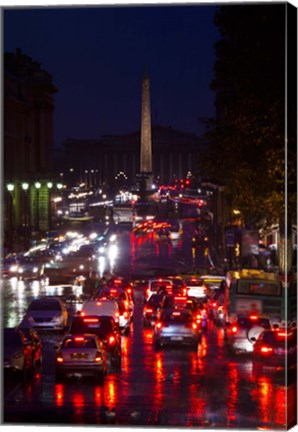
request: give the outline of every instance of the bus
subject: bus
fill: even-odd
[[[243,269],[239,271],[228,271],[226,275],[224,301],[224,311],[225,321],[231,323],[235,320],[237,316],[245,316],[256,315],[269,318],[272,324],[276,324],[282,327],[289,326],[296,324],[297,308],[297,278],[283,278],[279,275],[256,269]]]

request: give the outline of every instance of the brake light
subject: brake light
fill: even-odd
[[[74,338],[75,342],[83,342],[84,341],[84,337],[76,337]]]
[[[114,282],[116,284],[121,284],[122,280],[121,282],[121,279],[115,279]]]
[[[156,328],[159,329],[162,327],[162,323],[161,322],[157,322],[156,324]]]
[[[187,299],[187,297],[181,296],[176,296],[175,295],[174,300],[178,300],[179,302],[179,300],[184,301],[182,300],[186,301]]]
[[[264,346],[263,345],[260,349],[260,352],[265,353],[269,353],[273,351],[273,348]]]
[[[216,307],[217,305],[217,303],[215,302],[213,302],[213,307]]]
[[[194,323],[193,322],[192,327],[195,331],[197,329],[197,325],[198,324]]]
[[[85,316],[87,314],[83,311],[81,311],[80,314],[80,316]]]
[[[199,313],[196,318],[197,322],[200,323],[201,321],[201,316]]]
[[[127,318],[129,317],[129,313],[128,312],[124,312],[123,314],[124,318],[128,319]]]
[[[110,289],[110,293],[112,294],[116,294],[117,292],[117,290],[115,289]]]
[[[237,329],[238,330],[237,326],[233,326],[231,330],[232,330],[232,333],[235,333],[233,334],[237,333]]]
[[[131,288],[127,288],[127,293],[130,294],[132,293],[132,289]]]
[[[115,343],[115,337],[114,336],[110,336],[108,342],[110,345]]]
[[[64,361],[62,356],[60,355],[59,354],[56,358],[56,361],[59,363],[63,363],[63,361]]]
[[[182,314],[179,312],[174,312],[173,311],[172,316],[179,316]]]
[[[103,303],[99,301],[95,304],[98,306],[99,306]]]
[[[98,323],[99,321],[99,319],[97,318],[84,318],[83,321],[85,323]]]
[[[144,310],[146,311],[144,312],[148,313],[152,313],[153,311],[153,310],[149,308]]]
[[[258,318],[258,316],[256,315],[250,315],[249,319],[250,317],[250,320],[257,320]]]

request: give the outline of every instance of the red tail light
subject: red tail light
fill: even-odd
[[[115,338],[114,336],[110,336],[108,340],[108,342],[110,345],[114,344],[116,339]]]
[[[201,323],[201,321],[202,319],[200,314],[199,313],[196,317],[196,321],[199,323]]]
[[[147,309],[146,307],[145,312],[148,313],[152,313],[153,311],[153,310],[149,308]]]
[[[159,329],[162,327],[162,323],[161,322],[157,322],[156,324],[156,328]]]
[[[218,306],[217,305],[216,301],[215,303],[214,301],[212,305],[214,306],[212,307],[214,307]]]
[[[56,360],[58,363],[63,363],[63,361],[64,361],[62,356],[61,355],[57,355]]]
[[[266,354],[273,352],[273,348],[265,346],[263,346],[260,348],[260,352]]]
[[[84,318],[83,321],[85,323],[98,323],[99,321],[99,319],[97,318]]]
[[[250,320],[257,320],[258,318],[258,316],[256,315],[250,315],[249,319],[250,317]]]
[[[235,334],[236,332],[237,334],[238,327],[237,326],[233,326],[231,330],[233,331],[231,332]]]
[[[193,322],[192,327],[195,331],[197,329],[197,325],[198,324],[194,323]]]
[[[74,338],[75,342],[83,342],[84,341],[84,337],[76,337]]]

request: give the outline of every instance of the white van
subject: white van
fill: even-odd
[[[102,315],[112,316],[116,322],[119,326],[121,333],[129,334],[130,330],[130,319],[125,311],[121,311],[117,302],[112,299],[101,298],[96,300],[87,300],[83,303],[82,308],[80,314],[84,316],[93,315],[104,316]]]
[[[119,324],[119,319],[120,315],[119,311],[119,307],[116,301],[115,300],[105,299],[101,299],[97,300],[85,300],[82,306],[81,313],[82,316],[96,315],[101,316],[105,315],[107,316],[111,316],[114,318],[115,322]]]

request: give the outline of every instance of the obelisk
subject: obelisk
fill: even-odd
[[[145,67],[143,80],[142,85],[142,104],[141,127],[141,140],[140,163],[140,172],[144,179],[146,177],[146,186],[148,190],[152,183],[152,153],[151,130],[151,124],[150,101],[150,85],[147,68]]]

